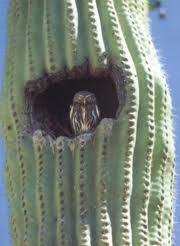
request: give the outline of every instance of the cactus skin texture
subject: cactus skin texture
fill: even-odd
[[[6,147],[5,177],[10,207],[10,224],[12,241],[14,246],[137,246],[172,246],[173,210],[174,158],[174,148],[171,117],[171,101],[165,77],[158,60],[157,55],[151,40],[148,18],[146,13],[147,5],[146,0],[46,0],[42,1],[32,0],[11,0],[9,9],[8,26],[8,40],[5,77],[3,86],[2,105],[2,125]],[[49,85],[48,79],[52,81],[59,78],[59,83],[67,82],[69,78],[73,79],[76,92],[87,87],[78,88],[78,80],[86,80],[87,70],[81,71],[88,66],[88,76],[95,79],[100,83],[100,96],[104,93],[104,86],[103,82],[106,78],[106,72],[116,86],[119,106],[114,117],[109,117],[105,114],[94,132],[80,135],[76,137],[58,133],[52,134],[47,128],[42,129],[42,123],[38,126],[33,119],[34,129],[28,126],[31,117],[27,107],[31,90],[39,90],[38,95],[45,92]],[[87,89],[96,85],[91,78]],[[46,89],[42,89],[45,82],[39,83],[39,81],[47,81]],[[100,112],[104,108],[100,105]]]

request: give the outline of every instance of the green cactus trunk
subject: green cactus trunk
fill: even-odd
[[[171,101],[166,81],[151,40],[145,0],[11,0],[8,21],[8,43],[2,101],[2,124],[6,148],[5,178],[10,206],[10,221],[13,246],[147,246],[151,245],[168,246],[172,245],[174,164],[174,148],[171,118]],[[95,92],[98,101],[102,119],[94,132],[73,136],[68,117],[69,109],[74,93],[83,89]]]

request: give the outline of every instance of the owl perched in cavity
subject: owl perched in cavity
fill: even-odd
[[[99,122],[100,120],[100,113],[98,108],[96,99],[95,94],[92,93],[87,91],[78,91],[74,96],[72,105],[70,107],[70,120],[71,126],[76,136],[82,133],[87,133],[93,131]]]

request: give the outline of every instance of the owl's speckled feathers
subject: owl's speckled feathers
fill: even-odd
[[[70,107],[70,120],[71,126],[76,136],[82,133],[87,133],[93,131],[99,122],[100,118],[100,114],[99,109],[97,105],[97,101],[95,96],[96,95],[92,93],[87,91],[78,91],[74,96],[72,105]]]

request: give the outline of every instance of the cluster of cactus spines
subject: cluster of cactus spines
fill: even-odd
[[[171,117],[171,102],[166,80],[158,60],[157,55],[151,40],[147,15],[147,2],[143,0],[46,0],[42,1],[32,0],[11,0],[9,9],[8,26],[8,40],[5,75],[3,88],[2,105],[2,124],[6,146],[6,154],[5,177],[10,207],[11,238],[14,246],[56,246],[102,246],[106,245],[113,246],[147,246],[151,245],[168,246],[172,244],[173,212],[174,150]],[[115,118],[102,119],[95,132],[70,137],[64,136],[54,136],[39,127],[29,131],[30,111],[26,115],[28,99],[25,92],[27,87],[33,91],[33,87],[37,89],[37,94],[47,90],[54,77],[59,77],[58,84],[64,80],[73,79],[75,84],[79,78],[86,80],[87,76],[98,79],[103,91],[103,74],[107,74],[115,85],[119,104]],[[46,76],[46,87],[42,89],[42,84],[38,80]],[[32,123],[36,125],[35,119],[32,114]],[[33,107],[33,101],[29,107]],[[30,82],[33,86],[29,87]]]

